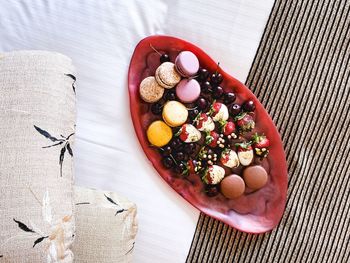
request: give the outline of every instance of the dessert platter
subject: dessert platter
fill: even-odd
[[[272,230],[281,219],[285,207],[287,187],[287,167],[281,139],[273,122],[259,101],[246,86],[222,70],[219,64],[212,59],[202,50],[193,44],[177,38],[166,36],[151,36],[142,40],[136,47],[130,63],[128,81],[131,114],[137,137],[147,157],[159,174],[176,192],[201,211],[241,231],[252,233],[261,233]]]

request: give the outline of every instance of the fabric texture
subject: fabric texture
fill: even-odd
[[[202,214],[198,222],[196,232],[186,262],[349,262],[350,232],[350,179],[349,174],[350,128],[349,101],[350,84],[350,3],[346,1],[286,1],[276,0],[248,78],[246,83],[262,102],[275,121],[284,142],[289,169],[289,184],[287,205],[283,218],[275,230],[262,235],[253,235],[240,232]]]
[[[138,227],[136,217],[136,205],[125,198],[115,193],[101,191],[80,187],[74,187],[75,194],[76,218],[76,239],[73,246],[75,258],[75,262],[97,262],[101,263],[120,262],[131,262],[135,243],[135,239]]]
[[[0,262],[73,262],[71,247],[74,237],[73,192],[72,188],[73,178],[72,146],[75,128],[75,111],[74,70],[70,59],[58,53],[39,51],[21,51],[0,54],[0,193]]]

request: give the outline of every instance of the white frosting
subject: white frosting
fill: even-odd
[[[209,115],[207,120],[202,122],[202,127],[197,130],[202,131],[208,132],[213,131],[215,129],[215,125],[211,117]]]
[[[185,129],[188,134],[188,136],[186,140],[185,141],[186,143],[195,142],[199,141],[201,139],[201,135],[200,131],[197,130],[193,125],[189,124],[185,124]]]
[[[222,157],[224,157],[228,156],[228,160],[227,161],[223,161],[222,159],[222,164],[226,166],[227,167],[231,168],[235,168],[239,166],[240,162],[238,156],[236,152],[232,150],[229,150],[225,153],[224,153]]]
[[[219,112],[217,112],[213,118],[213,120],[217,122],[218,121],[225,121],[229,118],[229,114],[227,106],[223,104],[221,104],[221,106],[219,110]]]
[[[248,150],[250,151],[246,151],[238,152],[238,156],[240,163],[244,166],[248,166],[252,162],[254,155],[252,150]]]
[[[224,168],[221,167],[217,165],[213,165],[210,169],[209,167],[209,175],[211,179],[211,184],[216,184],[220,183],[220,181],[224,178],[225,172]]]

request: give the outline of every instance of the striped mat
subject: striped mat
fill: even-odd
[[[262,102],[276,123],[283,140],[287,157],[289,176],[288,196],[286,209],[280,224],[272,232],[260,235],[252,235],[237,231],[201,213],[186,262],[350,262],[350,197],[350,166],[350,115],[349,111],[350,73],[350,16],[349,1],[319,0],[282,1],[277,0],[274,5],[246,83]]]

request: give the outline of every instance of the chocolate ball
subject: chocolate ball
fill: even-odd
[[[245,184],[242,178],[239,176],[235,174],[230,174],[232,175],[227,176],[221,181],[220,188],[222,193],[226,198],[233,199],[237,198],[243,194],[245,190]]]
[[[245,182],[248,187],[254,190],[257,190],[261,188],[266,184],[268,179],[268,175],[266,171],[262,166],[258,165],[253,165],[255,166],[250,166],[244,169],[243,173],[243,177]]]

